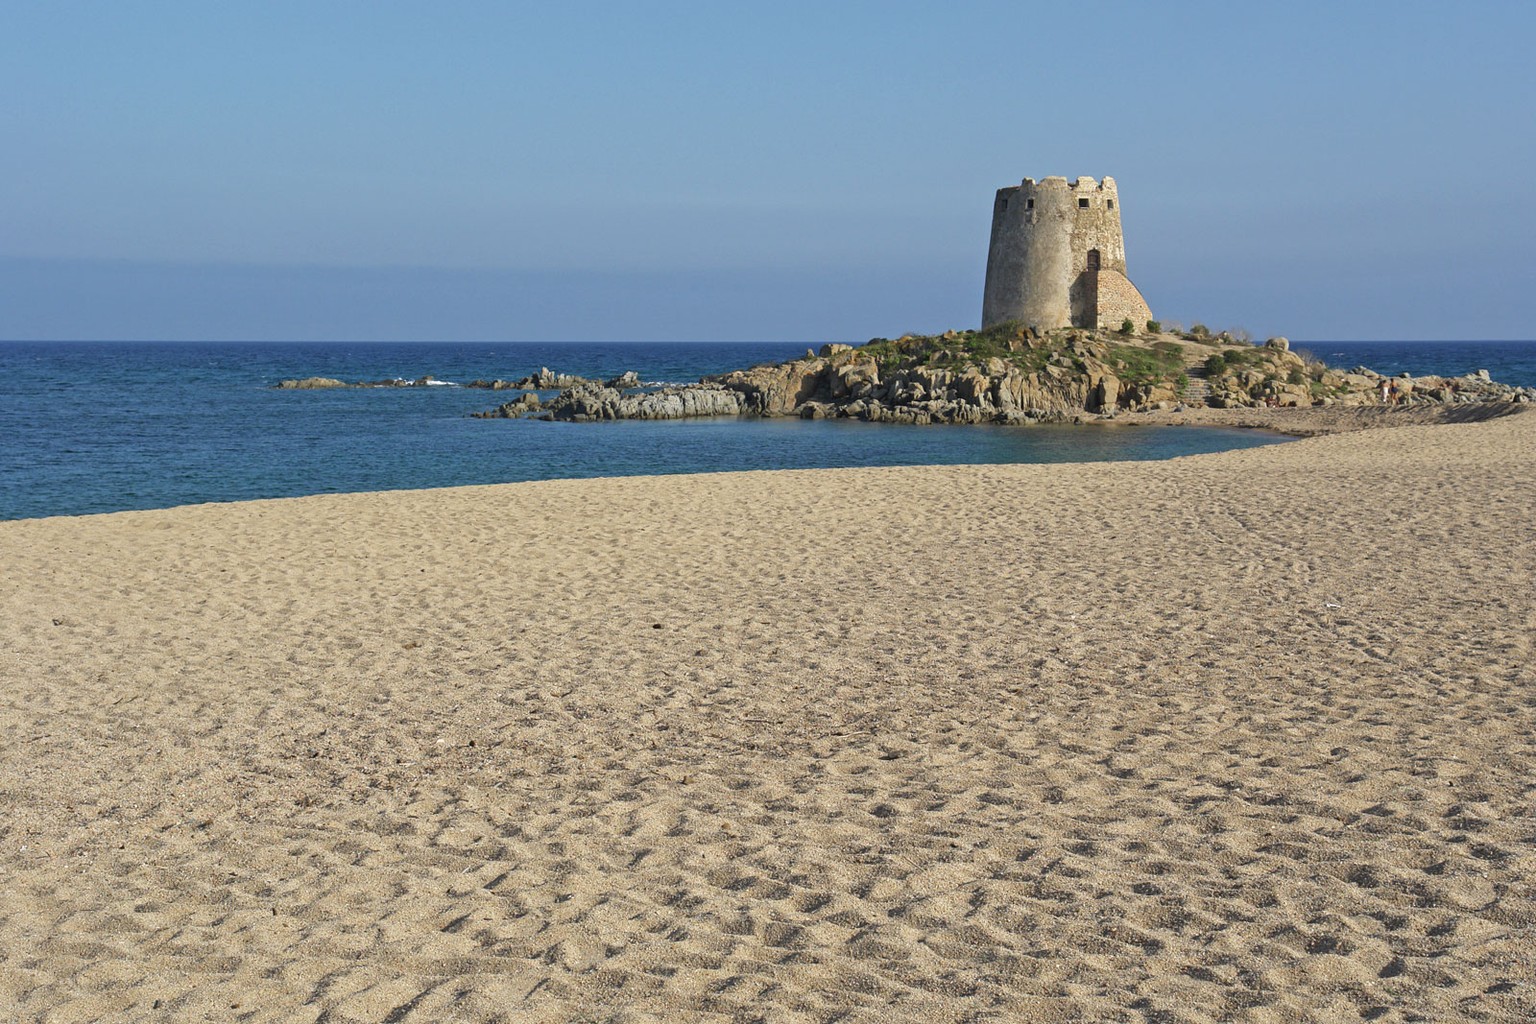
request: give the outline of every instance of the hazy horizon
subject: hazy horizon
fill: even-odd
[[[171,1],[110,7],[18,2],[0,15],[0,81],[13,101],[0,116],[0,338],[15,340],[580,341],[846,341],[977,326],[993,192],[1025,177],[1114,175],[1120,187],[1129,273],[1161,320],[1322,340],[1524,340],[1536,333],[1520,303],[1536,283],[1535,136],[1518,128],[1536,95],[1526,48],[1536,11],[1503,3],[1355,8],[1313,2],[1252,11],[1213,3],[1057,5],[780,4],[770,9],[683,3],[518,9],[483,1],[436,9],[359,2],[217,7]]]

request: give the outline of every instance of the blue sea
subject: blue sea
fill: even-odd
[[[593,378],[636,370],[645,381],[674,382],[804,354],[805,346],[785,343],[717,344],[0,342],[0,519],[82,514],[232,500],[564,478],[790,468],[1157,459],[1278,442],[1271,434],[1227,429],[973,426],[917,427],[834,421],[724,419],[586,424],[470,418],[512,396],[457,385],[478,378],[516,379],[546,367]],[[1382,372],[1461,373],[1482,368],[1506,383],[1536,385],[1536,342],[1357,343],[1297,342],[1334,366],[1368,365]],[[425,377],[445,382],[432,388],[275,391],[281,378],[323,376],[355,381]]]

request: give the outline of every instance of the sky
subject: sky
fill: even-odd
[[[994,190],[1027,177],[1113,175],[1119,184],[1129,274],[1163,320],[1322,340],[1536,338],[1529,301],[1536,292],[1536,59],[1536,4],[1521,2],[1063,3],[615,2],[95,2],[0,0],[0,339],[849,341],[978,325]]]

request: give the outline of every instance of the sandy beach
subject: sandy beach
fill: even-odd
[[[1525,1021],[1536,1015],[1536,413],[1481,422],[1365,430],[1171,462],[829,470],[573,481],[291,499],[0,524],[0,1021],[158,1020],[392,1022]]]

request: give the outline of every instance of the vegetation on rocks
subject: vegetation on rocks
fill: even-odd
[[[1110,358],[1120,373],[1121,379],[1139,385],[1148,385],[1176,381],[1189,361],[1181,343],[1169,340],[1157,340],[1149,346],[1118,344],[1109,349]]]
[[[1150,320],[1144,333],[1128,323],[1113,331],[1072,328],[1043,332],[1012,321],[981,330],[873,339],[863,346],[829,344],[798,359],[707,377],[696,384],[658,389],[638,386],[633,374],[604,383],[580,380],[545,402],[533,394],[478,416],[530,416],[558,420],[656,419],[716,415],[839,417],[898,423],[1018,423],[1074,420],[1195,403],[1221,408],[1381,404],[1383,377],[1365,369],[1339,371],[1304,353],[1293,352],[1283,337],[1254,346],[1228,331],[1214,336],[1199,323],[1185,333],[1151,330],[1161,325]],[[1529,394],[1481,378],[1396,378],[1399,403],[1536,399],[1536,391]],[[525,388],[562,377],[547,371],[511,386]]]
[[[981,330],[951,331],[938,335],[905,335],[897,339],[876,338],[859,347],[835,346],[874,362],[884,373],[925,365],[957,371],[967,364],[981,365],[994,358],[1028,373],[1038,372],[1053,358],[1070,347],[1071,337],[1061,331],[1049,336],[1027,330],[1015,322],[1010,321]]]
[[[1205,361],[1206,372],[1214,376],[1232,372],[1238,372],[1245,368],[1252,368],[1269,361],[1270,357],[1264,348],[1243,345],[1226,348],[1211,355]]]

